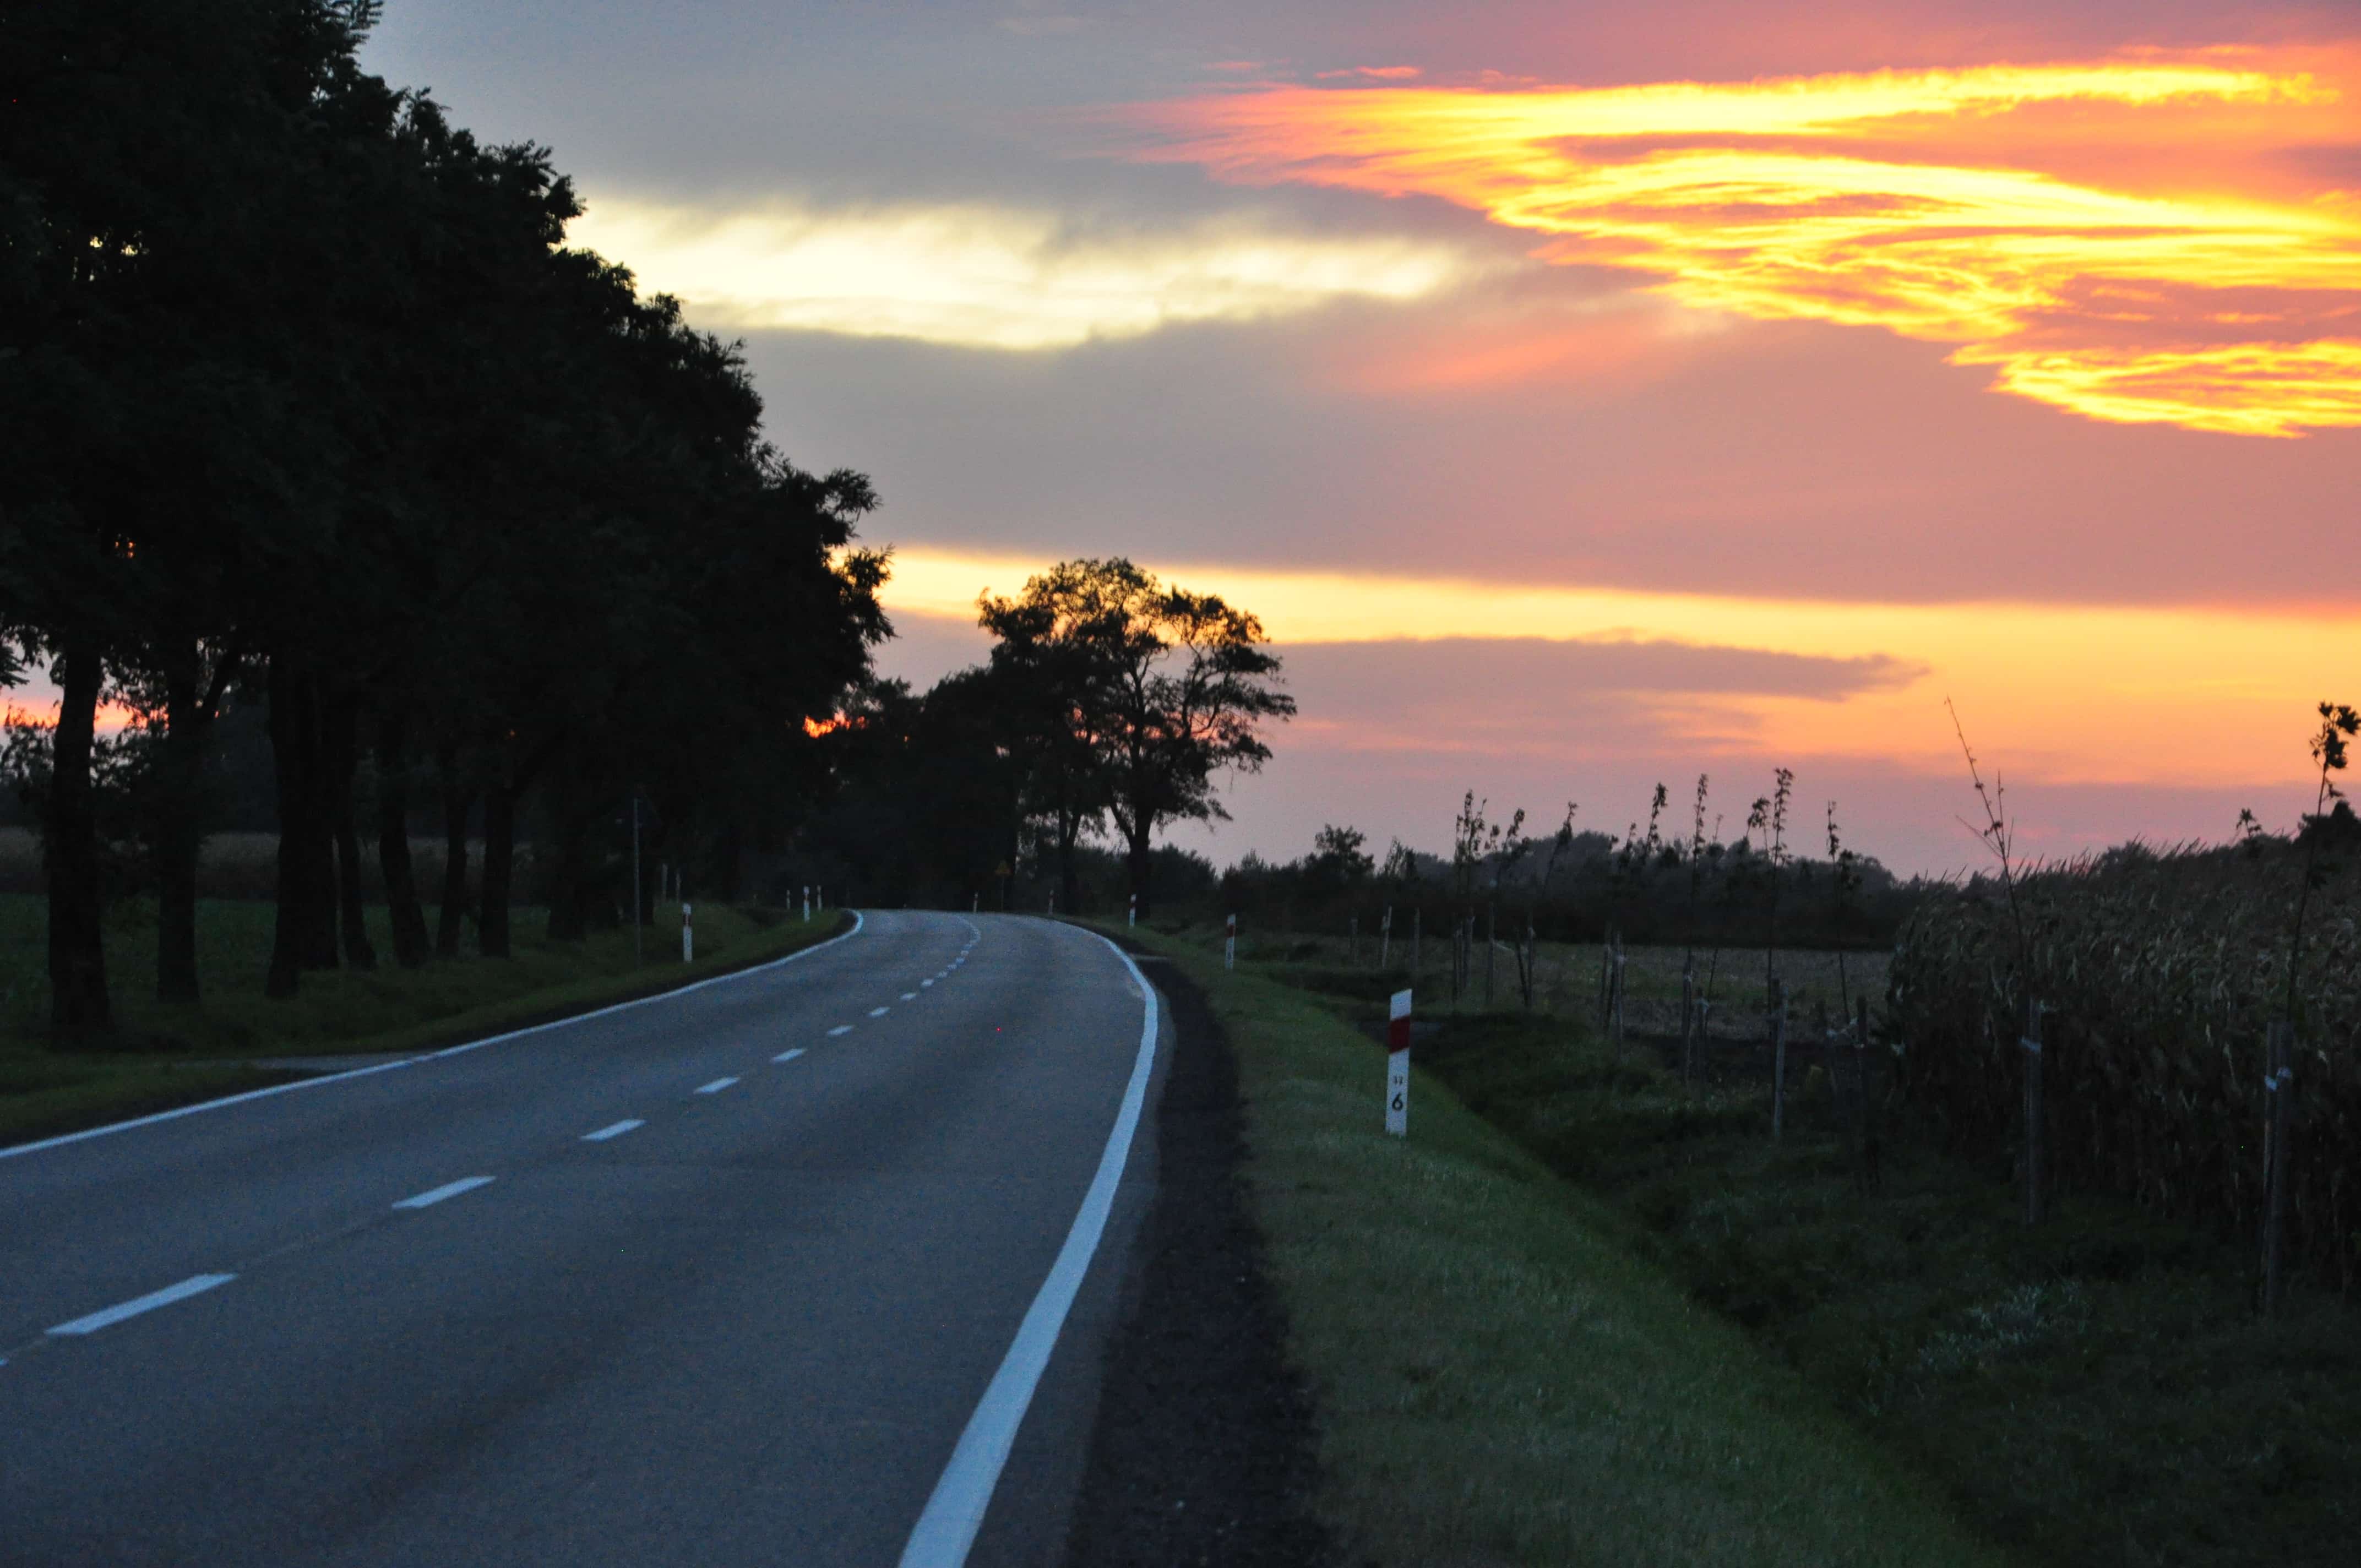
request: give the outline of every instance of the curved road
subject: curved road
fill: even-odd
[[[0,1554],[11,1564],[871,1564],[1038,1563],[1058,1558],[1095,1398],[1096,1361],[1156,1162],[1148,1144],[1159,1009],[1136,966],[1092,934],[1030,918],[871,913],[859,931],[781,962],[575,1021],[114,1130],[0,1151]]]

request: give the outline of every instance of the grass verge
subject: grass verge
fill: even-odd
[[[1411,1138],[1389,1140],[1380,1127],[1383,1057],[1366,1036],[1312,997],[1257,976],[1224,972],[1216,958],[1171,938],[1133,931],[1203,986],[1236,1049],[1248,1124],[1250,1197],[1290,1320],[1291,1359],[1312,1384],[1321,1417],[1322,1515],[1356,1561],[1385,1564],[1966,1564],[2002,1561],[1969,1539],[1938,1499],[1886,1461],[1812,1389],[1633,1250],[1615,1212],[1561,1180],[1422,1074],[1414,1082]]]
[[[1722,1063],[1699,1092],[1686,1091],[1650,1050],[1621,1061],[1563,1021],[1499,1015],[1445,1023],[1425,1057],[1468,1106],[1614,1208],[1630,1242],[1805,1378],[1875,1442],[1941,1485],[1982,1532],[2025,1561],[2051,1564],[2322,1565],[2351,1563],[2361,1514],[2361,1354],[2350,1309],[2323,1291],[2296,1292],[2281,1318],[2257,1318],[2248,1250],[2103,1197],[2067,1195],[2037,1227],[2021,1224],[2005,1157],[1992,1169],[1945,1154],[1925,1131],[1888,1115],[1876,1181],[1864,1184],[1826,1073],[1807,1056],[1793,1070],[1784,1141],[1773,1144],[1760,1048]]]
[[[205,957],[205,1002],[196,1009],[165,1008],[123,973],[143,934],[152,942],[152,912],[112,911],[107,935],[121,1032],[117,1049],[60,1053],[42,1047],[38,1029],[47,1005],[46,982],[32,967],[42,948],[39,901],[17,894],[0,898],[0,950],[16,956],[6,994],[8,1032],[0,1036],[0,1145],[63,1133],[281,1080],[291,1075],[251,1064],[257,1058],[422,1051],[579,1014],[776,959],[834,935],[851,917],[834,911],[807,922],[709,903],[697,910],[697,961],[678,962],[676,923],[650,930],[648,962],[635,962],[629,930],[597,933],[578,944],[520,938],[511,959],[439,960],[411,971],[392,967],[306,974],[297,997],[274,1003],[259,995],[269,948],[270,907],[226,901],[201,905],[200,950]]]

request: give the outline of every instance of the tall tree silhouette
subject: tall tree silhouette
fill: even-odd
[[[1055,683],[1073,734],[1091,757],[1091,777],[1125,846],[1129,887],[1141,914],[1148,913],[1153,833],[1166,821],[1226,819],[1213,785],[1223,772],[1256,772],[1272,754],[1262,735],[1266,722],[1291,718],[1296,705],[1279,683],[1280,659],[1269,651],[1259,620],[1213,596],[1167,586],[1126,558],[1072,560],[1030,579],[1017,598],[983,600],[982,623],[997,633],[1006,627],[1057,656],[1036,661],[1044,679]]]

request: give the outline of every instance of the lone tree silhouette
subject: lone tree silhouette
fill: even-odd
[[[1165,821],[1227,819],[1213,785],[1224,771],[1256,772],[1272,754],[1262,735],[1265,722],[1290,718],[1297,706],[1279,682],[1279,663],[1257,617],[1213,596],[1167,585],[1126,558],[1071,560],[1030,579],[1016,598],[980,598],[980,623],[1002,640],[994,660],[1028,672],[1051,685],[1051,703],[1077,756],[1087,759],[1088,779],[1126,847],[1128,885],[1144,916],[1151,907],[1149,875],[1153,833]]]

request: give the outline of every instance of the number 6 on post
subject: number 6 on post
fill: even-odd
[[[1406,1135],[1412,992],[1407,989],[1392,994],[1388,1034],[1389,1064],[1386,1105],[1386,1131],[1396,1136]]]

